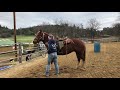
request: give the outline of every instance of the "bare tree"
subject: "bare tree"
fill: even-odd
[[[90,31],[92,43],[94,40],[95,34],[97,34],[96,30],[97,31],[100,27],[100,23],[95,19],[97,18],[92,18],[94,19],[90,19],[88,22],[88,27],[87,27]]]
[[[50,23],[48,22],[42,22],[43,27],[45,25],[50,25]]]
[[[60,25],[59,21],[60,20],[56,18],[54,21],[54,22],[56,25]]]
[[[97,18],[92,18],[94,19],[90,19],[88,22],[88,27],[87,28],[94,30],[98,30],[100,27],[100,23],[95,19]]]
[[[112,32],[114,32],[112,34],[116,36],[120,36],[120,23],[114,23],[113,26],[112,30],[113,28]]]
[[[67,26],[69,22],[67,20],[59,19],[55,19],[54,22],[56,25],[66,25],[67,23]]]
[[[84,27],[82,23],[78,24],[75,25],[81,29],[84,29]]]

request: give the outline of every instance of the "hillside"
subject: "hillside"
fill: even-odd
[[[116,24],[116,26],[110,28],[110,27],[105,28],[104,27],[102,31],[96,30],[89,28],[85,28],[74,25],[70,25],[65,23],[63,23],[59,25],[55,24],[57,25],[39,25],[31,27],[23,28],[21,28],[17,29],[17,35],[33,36],[37,33],[37,31],[41,29],[46,32],[51,33],[56,36],[63,37],[65,36],[79,38],[77,37],[82,37],[91,38],[93,34],[94,37],[99,37],[105,35],[116,36],[120,36],[120,24]],[[0,25],[0,38],[3,38],[10,37],[14,34],[13,29],[10,29],[6,27]]]

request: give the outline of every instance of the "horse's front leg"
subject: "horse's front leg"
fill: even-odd
[[[80,55],[80,54],[76,52],[77,60],[78,62],[76,66],[76,69],[78,69],[80,62],[80,58],[81,60]]]

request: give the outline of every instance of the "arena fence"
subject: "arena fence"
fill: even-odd
[[[39,56],[45,57],[46,55],[46,49],[43,45],[42,47],[37,46],[39,47],[34,47],[33,44],[29,43],[16,43],[17,45],[17,50],[14,50],[15,43],[14,45],[11,45],[11,47],[12,49],[13,47],[13,50],[2,52],[0,52],[0,56],[5,57],[7,57],[4,55],[7,55],[8,53],[8,55],[12,53],[13,56],[15,56],[11,58],[9,57],[6,59],[1,59],[0,61],[0,65],[1,63],[0,67],[3,66],[7,65],[7,63],[12,62],[12,61],[22,63],[22,61],[26,61],[36,57]],[[10,46],[8,45],[4,46],[0,46],[0,48],[3,48],[10,47]]]

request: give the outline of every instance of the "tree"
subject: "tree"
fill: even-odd
[[[100,23],[95,19],[97,18],[92,18],[94,19],[90,19],[88,22],[88,27],[87,28],[94,30],[98,30],[100,27]]]
[[[95,19],[97,18],[92,18],[94,19],[89,19],[88,23],[88,27],[87,27],[89,31],[90,29],[91,35],[91,36],[92,42],[94,38],[97,33],[96,31],[100,28],[100,23]]]
[[[120,23],[116,23],[114,24],[113,25],[113,30],[112,31],[115,36],[120,36]]]
[[[83,26],[82,22],[81,24],[78,25],[80,29],[84,29]]]

